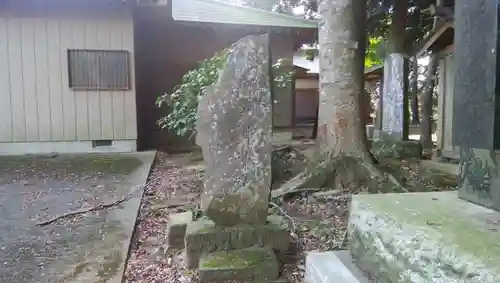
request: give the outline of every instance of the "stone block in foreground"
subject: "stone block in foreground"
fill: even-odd
[[[422,146],[420,142],[411,140],[405,141],[398,141],[393,139],[389,137],[385,137],[378,139],[374,139],[372,142],[371,149],[374,154],[379,157],[394,158],[421,158],[423,150]]]
[[[370,282],[352,262],[352,259],[348,251],[330,251],[326,252],[311,252],[306,255],[306,266],[305,283],[328,283],[332,282],[339,283],[366,283]]]
[[[262,247],[266,247],[278,251],[285,251],[289,248],[290,239],[285,220],[281,216],[269,215],[266,223],[258,225],[241,224],[236,226],[226,227],[218,226],[212,221],[205,216],[189,223],[186,230],[185,243],[185,255],[186,263],[188,268],[197,268],[200,256],[204,253],[210,252],[243,249],[255,246]]]
[[[274,254],[271,250],[264,248],[251,248],[231,251],[221,251],[205,254],[200,258],[199,267],[199,279],[201,283],[216,282],[266,282],[269,280],[274,280],[278,279],[279,269],[278,263]]]
[[[170,215],[168,219],[167,226],[168,224],[167,233],[167,245],[168,250],[179,250],[184,248],[184,241],[186,230],[187,225],[192,221],[192,214],[191,210],[186,212],[178,213]]]
[[[380,282],[429,282],[496,283],[500,281],[500,213],[459,199],[456,192],[434,192],[430,193],[417,193],[353,196],[348,227],[350,251],[357,265]]]

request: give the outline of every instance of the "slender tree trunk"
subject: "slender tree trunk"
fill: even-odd
[[[412,77],[410,89],[411,89],[411,124],[416,125],[420,124],[419,111],[418,89],[418,60],[415,55],[414,57],[413,55],[412,62]]]
[[[424,91],[422,95],[422,112],[420,126],[421,132],[420,137],[420,141],[424,149],[432,149],[433,147],[432,135],[433,97],[438,60],[437,55],[433,55],[430,57],[429,64],[427,70],[426,78],[424,87]]]
[[[425,88],[422,97],[422,107],[421,120],[420,131],[421,129],[420,137],[420,141],[424,149],[431,150],[433,149],[432,133],[433,115],[433,98],[436,74],[438,62],[437,54],[432,54],[429,60],[424,87]],[[440,21],[438,17],[435,17],[433,26],[434,30],[438,25]],[[441,0],[436,0],[437,7],[443,7],[445,1]]]
[[[361,107],[360,102],[364,87],[363,79],[365,40],[366,1],[342,0],[321,0],[318,9],[321,17],[319,34],[320,56],[320,96],[318,138],[321,150],[334,156],[343,154],[357,158],[365,159],[369,156],[365,141],[366,136],[361,117]]]

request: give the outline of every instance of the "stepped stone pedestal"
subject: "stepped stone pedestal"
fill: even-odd
[[[216,225],[213,221],[205,217],[196,220],[189,223],[186,229],[185,240],[185,253],[186,263],[188,268],[203,268],[203,264],[200,262],[200,258],[205,254],[213,252],[241,250],[253,247],[266,247],[275,251],[286,251],[289,246],[290,240],[285,221],[281,216],[269,215],[267,223],[254,225],[242,224],[229,227],[220,226]],[[239,254],[235,253],[232,257]]]

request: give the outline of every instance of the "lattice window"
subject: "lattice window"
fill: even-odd
[[[68,52],[69,87],[74,89],[97,90],[126,90],[130,89],[129,51],[79,50],[74,49],[75,50],[68,50]]]

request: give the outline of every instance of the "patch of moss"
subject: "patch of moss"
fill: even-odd
[[[275,260],[275,256],[271,252],[264,249],[258,249],[248,249],[232,251],[224,251],[212,253],[205,256],[201,258],[200,264],[200,268],[209,268],[213,269],[220,268],[233,268],[237,269],[241,268],[257,266]]]
[[[495,223],[500,219],[500,213],[488,210],[465,201],[458,199],[456,192],[433,192],[429,193],[416,193],[381,195],[359,196],[354,197],[352,202],[367,204],[371,210],[395,219],[398,223],[424,231],[428,237],[434,239],[438,243],[445,243],[455,248],[455,256],[472,255],[481,260],[492,269],[497,270],[500,266],[500,230]]]
[[[0,173],[7,173],[10,171],[28,170],[35,169],[39,171],[63,171],[69,174],[98,173],[108,173],[120,175],[129,175],[143,163],[137,157],[120,154],[79,154],[71,155],[46,156],[8,156],[0,157]]]

